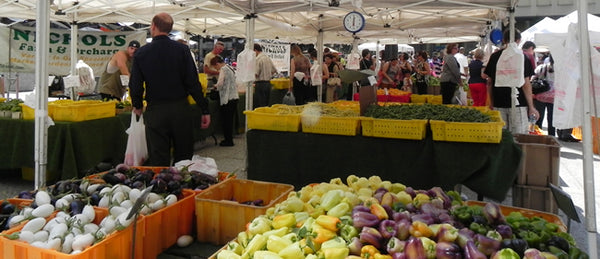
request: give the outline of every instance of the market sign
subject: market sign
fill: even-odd
[[[78,46],[77,51],[78,59],[82,60],[94,70],[94,74],[100,76],[104,71],[107,63],[114,53],[127,48],[128,44],[131,40],[136,40],[140,42],[145,42],[146,32],[117,32],[83,31],[78,31]],[[5,72],[35,72],[35,49],[36,45],[35,38],[35,28],[22,26],[15,26],[11,28],[0,28],[0,45],[9,46],[0,50],[0,71]],[[48,73],[54,75],[69,75],[71,67],[71,30],[51,29],[49,35],[49,46]]]
[[[288,44],[280,44],[264,43],[260,43],[263,49],[263,53],[267,55],[273,62],[279,73],[280,72],[290,72],[290,52],[291,46]]]

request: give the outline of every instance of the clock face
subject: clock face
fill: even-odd
[[[346,30],[350,32],[355,33],[360,31],[364,28],[365,22],[364,16],[360,13],[359,13],[355,11],[349,13],[345,16],[343,20],[343,24]]]

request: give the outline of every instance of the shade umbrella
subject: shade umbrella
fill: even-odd
[[[342,70],[338,71],[338,74],[343,83],[352,83],[356,81],[359,81],[375,75],[375,71],[368,69],[364,69],[366,70]]]

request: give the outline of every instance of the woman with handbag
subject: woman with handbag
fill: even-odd
[[[532,78],[532,81],[536,79],[544,79],[548,84],[550,88],[547,91],[539,93],[533,95],[533,100],[535,108],[537,109],[540,115],[540,119],[537,120],[536,125],[540,128],[542,128],[542,124],[545,114],[547,121],[547,131],[549,136],[555,136],[556,130],[553,124],[553,107],[555,91],[554,88],[554,61],[550,55],[550,63],[543,64],[539,65],[535,68],[535,74]]]
[[[451,104],[456,91],[457,87],[462,81],[461,76],[460,67],[458,62],[454,56],[458,51],[458,44],[454,43],[451,43],[446,45],[446,54],[444,58],[442,70],[440,78],[440,82],[442,97],[442,104]]]
[[[334,102],[338,98],[337,94],[338,92],[338,88],[341,88],[341,80],[339,77],[338,72],[341,70],[339,65],[336,61],[335,55],[331,54],[326,54],[324,58],[324,62],[327,68],[328,72],[328,76],[326,80],[326,103]]]
[[[427,61],[427,54],[424,50],[417,53],[417,62],[415,66],[415,79],[416,93],[422,95],[427,93],[428,82],[427,78],[431,73],[430,65]]]
[[[215,60],[217,69],[219,70],[219,74],[217,82],[215,85],[216,90],[219,92],[220,112],[224,140],[220,142],[220,146],[234,146],[233,139],[233,125],[234,115],[236,111],[239,98],[236,82],[235,72],[233,68],[225,63],[222,57],[218,56],[212,59]]]

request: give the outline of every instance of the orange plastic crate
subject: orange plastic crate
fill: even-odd
[[[256,217],[264,214],[268,208],[286,199],[288,194],[294,189],[294,185],[238,179],[231,179],[212,186],[195,196],[197,238],[199,242],[208,242],[217,245],[223,245],[237,236],[239,232],[244,230],[246,224]],[[263,199],[265,206],[258,206],[240,204],[240,202],[257,199]]]
[[[123,230],[110,234],[101,241],[95,244],[78,254],[66,254],[53,250],[34,247],[25,242],[7,239],[6,237],[0,236],[0,259],[24,258],[33,259],[98,259],[102,258],[119,259],[128,259],[132,257],[133,224]],[[140,217],[137,221],[136,241],[135,252],[135,258],[140,259],[146,258],[143,254],[142,240],[143,236],[144,218]],[[108,210],[103,208],[94,208],[96,213],[96,217],[93,222],[99,224],[103,218],[108,215]],[[10,234],[19,231],[23,226],[8,230],[5,234]]]
[[[169,206],[154,212],[144,217],[145,223],[145,234],[143,240],[144,258],[156,258],[162,252],[176,243],[178,237],[182,235],[191,235],[193,229],[195,206],[194,199],[196,192],[188,189],[182,189],[183,197],[175,203]]]

